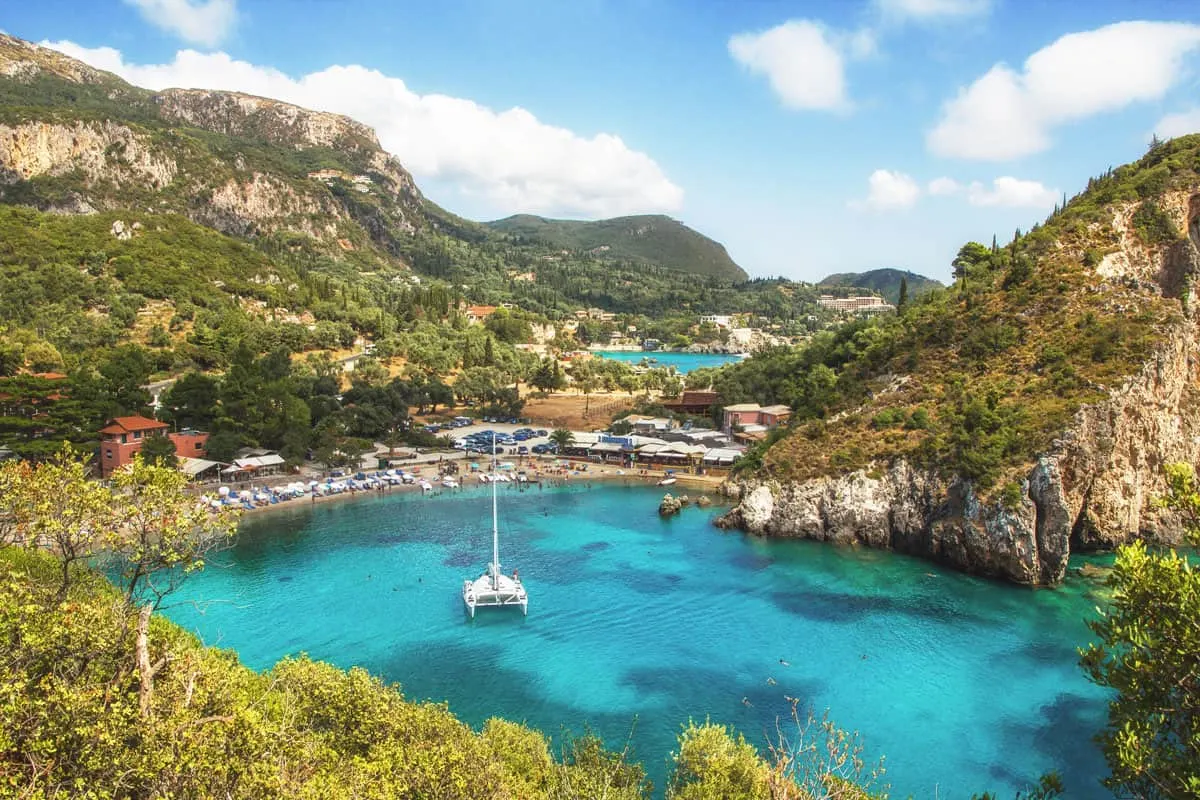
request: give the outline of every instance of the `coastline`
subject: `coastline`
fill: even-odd
[[[520,465],[528,474],[527,488],[539,484],[553,488],[588,483],[619,483],[626,486],[654,486],[667,475],[663,470],[629,470],[612,465],[588,463],[585,470],[568,469],[556,466],[557,461],[537,462]],[[238,506],[240,515],[257,514],[277,509],[311,507],[321,504],[401,493],[422,493],[420,486],[415,484],[386,485],[377,489],[349,489],[338,494],[312,495],[261,505],[256,504],[252,510]],[[683,474],[676,472],[673,476],[678,480],[674,485],[658,487],[677,496],[679,491],[684,489],[709,496],[714,501],[721,497],[720,488],[726,477]],[[255,490],[279,488],[297,480],[296,476],[279,476],[279,480],[254,484],[251,488]],[[417,469],[414,473],[434,484],[433,496],[464,490],[466,486],[455,489],[444,487],[435,482],[435,475],[423,475],[423,470]],[[488,485],[471,480],[471,473],[455,477],[462,482],[469,482],[472,489]],[[200,494],[212,494],[211,489],[206,489]],[[569,462],[574,466],[585,462]]]

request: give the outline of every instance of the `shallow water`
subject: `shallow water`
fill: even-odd
[[[681,373],[685,374],[697,369],[707,367],[716,367],[741,360],[740,355],[655,351],[594,351],[594,355],[606,358],[637,364],[644,359],[654,359],[652,366],[660,367],[673,366]]]
[[[1095,605],[1081,587],[1032,591],[967,577],[906,557],[809,543],[758,540],[712,528],[713,510],[691,508],[665,522],[655,514],[661,488],[601,486],[519,491],[501,488],[501,558],[506,570],[518,567],[532,597],[527,619],[514,609],[481,609],[473,622],[462,612],[461,580],[476,576],[490,558],[490,496],[481,489],[429,497],[396,494],[274,511],[245,520],[237,545],[184,585],[181,600],[167,613],[212,644],[235,648],[246,664],[259,670],[300,651],[344,667],[359,665],[402,685],[408,697],[446,700],[454,712],[476,727],[493,714],[527,722],[552,735],[587,726],[619,745],[632,730],[636,754],[661,789],[678,730],[689,717],[731,723],[758,745],[789,712],[788,695],[864,735],[869,754],[886,754],[891,796],[952,799],[991,789],[1007,797],[1051,768],[1063,774],[1070,798],[1110,797],[1098,785],[1104,762],[1090,738],[1103,724],[1103,695],[1083,679],[1074,649],[1089,637],[1083,621]]]

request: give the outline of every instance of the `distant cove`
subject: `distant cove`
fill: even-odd
[[[715,367],[742,360],[740,355],[657,351],[593,351],[593,355],[629,363],[638,364],[644,359],[655,359],[651,366],[673,366],[681,373],[685,374],[700,368]]]
[[[359,665],[400,684],[408,697],[448,701],[451,710],[476,727],[493,715],[529,723],[552,735],[589,726],[618,746],[636,723],[633,741],[660,794],[679,726],[689,718],[730,723],[761,747],[792,696],[864,735],[870,754],[885,754],[892,797],[959,798],[988,789],[1008,798],[1051,768],[1061,772],[1070,798],[1112,798],[1097,784],[1105,765],[1090,737],[1104,724],[1104,695],[1081,676],[1075,649],[1090,636],[1083,622],[1096,602],[1082,584],[1034,591],[972,578],[901,556],[800,542],[759,540],[714,529],[712,511],[693,507],[665,522],[655,512],[661,489],[598,486],[501,492],[502,563],[519,569],[531,592],[530,615],[491,610],[467,621],[460,600],[461,581],[483,567],[489,554],[488,495],[479,489],[436,496],[388,495],[255,515],[245,520],[237,544],[185,583],[168,614],[211,644],[234,648],[252,668],[265,669],[284,655],[305,652],[343,667]]]

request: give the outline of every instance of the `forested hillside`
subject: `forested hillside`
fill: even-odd
[[[856,273],[837,273],[829,275],[819,282],[817,286],[820,290],[857,288],[881,295],[890,303],[897,304],[900,300],[902,283],[908,300],[942,286],[940,282],[913,272],[891,268],[885,268]]]
[[[1098,399],[1135,372],[1183,318],[1181,299],[1193,268],[1185,261],[1154,286],[1131,277],[1113,280],[1106,259],[1116,258],[1126,237],[1145,249],[1188,239],[1162,208],[1175,190],[1185,198],[1200,187],[1200,134],[1161,144],[1139,161],[1094,179],[1086,190],[1035,228],[994,249],[975,242],[964,245],[953,263],[955,285],[917,297],[898,316],[870,319],[818,336],[810,346],[752,358],[721,373],[717,383],[724,399],[789,403],[796,411],[792,431],[764,451],[763,467],[782,476],[798,478],[856,469],[872,462],[908,457],[993,487],[1009,467],[1026,462],[1048,446],[1082,404]],[[1113,228],[1113,212],[1130,221],[1128,231]]]
[[[662,215],[631,216],[595,221],[554,220],[530,215],[517,215],[488,223],[490,227],[522,239],[546,243],[554,247],[584,252],[606,259],[623,259],[651,264],[692,274],[736,282],[745,280],[748,276],[730,257],[723,246],[677,221]]]

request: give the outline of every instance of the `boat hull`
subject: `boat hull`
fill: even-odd
[[[472,619],[477,608],[504,607],[519,607],[523,614],[527,615],[528,596],[522,582],[501,574],[495,578],[487,572],[474,581],[464,580],[462,595],[465,607]]]

